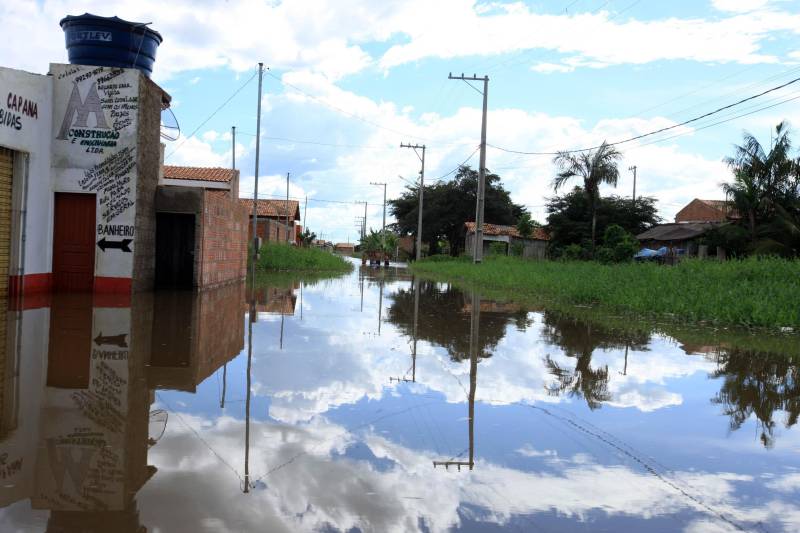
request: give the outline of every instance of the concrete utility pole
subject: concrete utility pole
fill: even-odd
[[[386,210],[386,190],[387,184],[384,182],[371,182],[371,185],[379,186],[383,186],[383,215],[382,228],[381,239],[383,250],[381,251],[385,252],[385,230]]]
[[[362,234],[363,238],[366,239],[367,229],[367,212],[368,204],[365,200],[364,205],[364,216]]]
[[[231,130],[232,134],[232,171],[235,176],[236,164],[235,151],[236,145],[235,141],[236,137],[236,127],[232,126]],[[233,191],[235,195],[235,198],[238,202],[239,194],[239,190]],[[236,182],[238,188],[238,179]],[[233,181],[233,175],[232,177],[232,183]]]
[[[421,165],[418,198],[418,224],[416,240],[416,250],[415,259],[419,261],[421,257],[422,235],[423,209],[424,172],[425,166],[425,159],[426,145],[413,144],[415,145],[401,143],[401,148],[412,148],[419,159],[420,157]],[[421,156],[417,150],[419,149],[423,150]]]
[[[287,172],[286,179],[286,204],[285,202],[286,220],[287,242],[291,243],[293,239],[293,236],[289,235],[290,231],[289,214],[289,179],[291,173]]]
[[[259,176],[260,137],[261,113],[262,88],[263,72],[263,63],[259,62],[258,66],[259,74],[257,112],[256,143],[254,182],[252,223],[253,239],[253,252],[252,271],[253,279],[255,279],[255,266],[258,256],[257,213],[258,182]]]
[[[637,171],[637,167],[635,164],[627,169],[633,172],[633,192],[632,197],[634,206],[635,206],[636,194],[636,189]]]
[[[459,76],[453,76],[450,72],[449,79],[461,80],[483,95],[483,106],[481,136],[480,153],[479,181],[477,191],[474,244],[473,249],[473,259],[474,263],[481,263],[483,254],[483,225],[485,194],[485,174],[486,140],[488,100],[488,86],[489,76],[479,77],[473,74],[471,77],[465,77],[463,73]],[[468,83],[470,81],[483,81],[483,92]]]
[[[308,199],[306,194],[305,199],[304,210],[303,217],[303,221],[304,231],[308,231],[307,224],[307,218],[306,220],[307,212],[307,205]]]

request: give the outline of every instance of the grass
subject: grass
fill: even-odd
[[[256,268],[260,271],[296,271],[319,272],[346,272],[352,269],[352,264],[339,256],[329,252],[315,248],[303,248],[280,243],[267,243],[262,246]]]
[[[607,265],[591,262],[528,261],[505,257],[491,257],[478,266],[459,259],[451,260],[421,261],[412,266],[415,272],[439,279],[480,286],[518,300],[542,299],[564,304],[598,306],[603,309],[639,317],[657,318],[679,323],[704,323],[716,325],[774,329],[788,328],[800,329],[800,261],[775,258],[720,262],[712,261],[687,260],[673,267],[650,264],[625,264]]]

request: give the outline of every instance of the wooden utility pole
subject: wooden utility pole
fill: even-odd
[[[421,258],[422,234],[423,210],[424,171],[425,167],[425,159],[426,145],[413,144],[415,145],[401,143],[401,148],[412,148],[419,159],[420,157],[421,165],[418,196],[418,224],[416,240],[416,250],[415,259],[418,260]],[[417,152],[418,149],[423,150],[421,155]]]
[[[634,165],[630,167],[627,169],[633,172],[633,192],[632,194],[633,204],[635,207],[636,195],[636,189],[637,171],[637,167],[638,166]]]
[[[488,76],[478,77],[474,74],[470,77],[465,77],[463,73],[459,76],[454,76],[450,72],[449,79],[461,80],[469,85],[483,96],[483,105],[481,135],[479,171],[479,180],[477,190],[474,242],[473,249],[473,259],[474,263],[481,263],[483,254],[483,226],[485,195],[485,172],[486,150],[487,115],[488,105],[488,84],[489,80]],[[469,81],[483,81],[483,90],[482,92],[470,84]]]

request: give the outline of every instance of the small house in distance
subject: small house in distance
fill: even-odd
[[[296,242],[296,226],[300,219],[299,201],[293,200],[259,199],[257,203],[257,235],[265,242]],[[240,198],[239,202],[245,207],[250,215],[250,222],[249,237],[252,241],[252,221],[253,199]]]
[[[336,243],[334,247],[334,251],[338,253],[349,255],[355,253],[355,243]]]
[[[483,228],[483,255],[488,255],[492,242],[504,243],[506,255],[510,255],[514,244],[522,244],[522,258],[544,259],[547,251],[547,244],[550,238],[546,231],[542,228],[535,228],[530,237],[524,238],[514,226],[499,225],[484,223]],[[465,246],[468,256],[473,253],[475,237],[475,222],[465,222],[466,236]]]
[[[730,203],[724,200],[710,200],[694,199],[676,213],[674,223],[659,224],[636,236],[643,248],[658,249],[665,247],[672,253],[678,249],[680,254],[692,255],[705,255],[705,249],[700,248],[700,239],[712,229],[737,219],[739,215]]]

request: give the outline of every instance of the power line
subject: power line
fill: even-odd
[[[742,99],[738,101],[719,108],[676,124],[631,137],[623,140],[606,143],[606,146],[613,146],[623,144],[668,131],[690,124],[760,97],[767,94],[781,89],[800,81],[799,77],[751,96]],[[508,153],[512,153],[524,155],[547,155],[552,156],[561,153],[579,153],[594,150],[598,148],[602,145],[579,149],[565,150],[558,152],[531,152],[519,150],[508,149],[487,143],[488,146]]]
[[[387,127],[362,117],[329,103],[318,97],[313,95],[269,72],[265,73],[283,85],[288,87],[296,91],[317,102],[338,112],[377,128],[382,129],[400,135],[419,139],[427,142],[431,142],[431,140]]]
[[[204,120],[187,136],[164,158],[168,159],[178,151],[188,139],[195,135],[198,131],[232,100],[236,96],[259,74],[256,72],[242,85]]]

